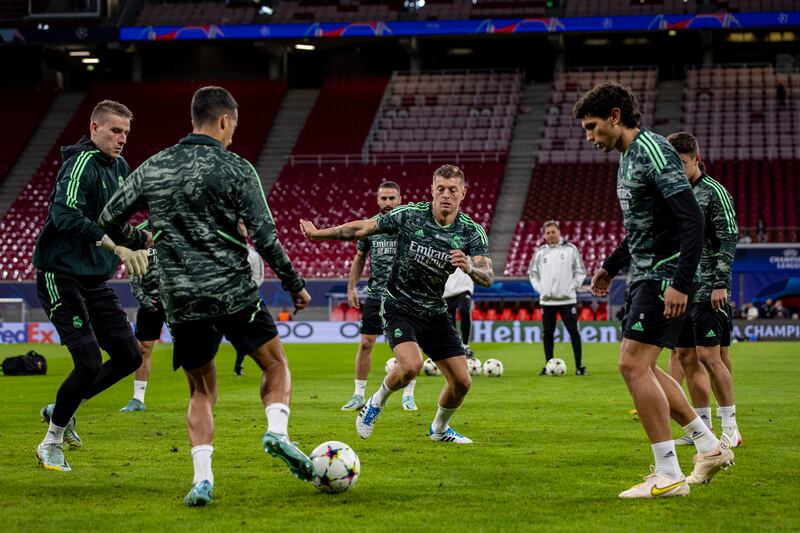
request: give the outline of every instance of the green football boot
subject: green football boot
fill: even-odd
[[[189,507],[204,507],[211,503],[212,497],[213,487],[207,479],[193,485],[191,489],[184,498],[185,505]]]
[[[293,443],[289,440],[287,435],[280,435],[268,431],[263,435],[262,444],[265,452],[282,460],[288,467],[294,476],[304,481],[311,481],[314,476],[314,466],[310,459]]]

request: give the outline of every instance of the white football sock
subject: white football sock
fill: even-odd
[[[661,474],[671,479],[677,480],[683,477],[677,457],[673,440],[651,444],[655,460],[655,467],[654,472]]]
[[[413,397],[416,383],[416,379],[409,381],[404,390],[403,395],[405,397]]]
[[[713,429],[711,414],[711,407],[701,407],[699,408],[694,408],[694,410],[704,423],[709,429]]]
[[[193,485],[206,480],[213,486],[214,484],[214,478],[211,466],[213,449],[212,445],[209,444],[205,445],[199,445],[192,448],[191,452],[194,468],[194,472]]]
[[[355,390],[354,395],[363,396],[361,397],[365,396],[365,392],[367,384],[367,380],[360,380],[356,379],[355,382]]]
[[[384,379],[381,385],[377,392],[372,396],[372,404],[378,407],[384,407],[389,397],[394,391],[390,390],[386,384]]]
[[[133,398],[140,401],[140,402],[144,403],[146,389],[147,385],[147,381],[142,381],[134,380],[134,391]]]
[[[735,404],[730,406],[721,406],[717,409],[721,416],[723,429],[733,428],[737,427],[735,412]]]
[[[459,408],[444,408],[438,405],[437,413],[432,423],[431,427],[432,433],[443,433],[449,428],[449,421],[458,409]]]
[[[62,427],[56,426],[52,421],[49,423],[49,427],[45,437],[42,442],[43,445],[52,444],[58,444],[63,443],[63,435],[66,427]]]
[[[288,422],[290,411],[288,405],[280,403],[272,403],[266,407],[265,411],[268,423],[268,431],[280,435],[288,435]]]
[[[699,416],[690,423],[683,427],[684,432],[692,439],[696,448],[697,452],[701,454],[710,452],[716,449],[719,442],[714,434],[704,423]]]

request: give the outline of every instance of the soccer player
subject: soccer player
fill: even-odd
[[[354,240],[377,234],[396,234],[398,238],[396,257],[388,280],[381,313],[385,333],[398,364],[388,373],[378,391],[370,397],[359,413],[356,422],[357,433],[363,438],[368,438],[390,395],[404,387],[417,376],[422,366],[421,349],[437,364],[447,381],[440,396],[438,410],[429,430],[430,440],[466,444],[473,441],[449,427],[449,422],[463,401],[471,385],[464,349],[449,315],[442,295],[447,278],[456,268],[460,268],[481,286],[490,287],[493,281],[492,263],[488,255],[488,239],[483,229],[458,209],[466,194],[466,183],[464,173],[455,165],[443,165],[434,172],[431,190],[432,203],[410,203],[368,220],[354,221],[332,228],[318,229],[309,221],[301,220],[301,230],[310,240]]]
[[[133,396],[125,406],[121,408],[120,412],[146,411],[145,402],[147,383],[151,373],[152,355],[155,343],[160,338],[162,329],[166,319],[159,292],[157,262],[157,250],[153,247],[148,250],[149,263],[147,272],[142,276],[130,276],[130,282],[131,290],[139,306],[137,312],[135,334],[142,358],[142,363],[134,373],[134,389]],[[143,229],[150,227],[150,221],[146,220],[136,228]],[[154,235],[154,241],[159,235]]]
[[[355,361],[355,389],[353,397],[340,409],[344,411],[360,410],[365,403],[365,392],[372,359],[372,352],[378,335],[382,333],[382,326],[379,314],[386,287],[386,283],[395,257],[397,242],[397,235],[375,234],[358,241],[356,254],[353,260],[348,278],[348,302],[351,307],[360,308],[360,303],[356,290],[357,284],[363,272],[368,256],[371,264],[366,300],[362,312],[360,331],[361,337]],[[400,185],[392,181],[385,181],[379,185],[377,193],[377,203],[381,214],[388,213],[401,203]],[[414,400],[414,390],[417,379],[412,379],[406,386],[402,396],[402,408],[408,411],[416,411],[417,407]]]
[[[98,103],[91,114],[88,137],[84,136],[74,145],[61,148],[63,163],[57,176],[46,220],[34,250],[33,263],[37,269],[37,292],[47,314],[73,359],[74,368],[60,386],[54,403],[41,408],[42,418],[49,423],[48,433],[36,449],[37,460],[45,469],[64,472],[72,470],[64,457],[63,445],[65,441],[72,447],[80,447],[83,443],[75,430],[76,420],[74,415],[80,405],[136,370],[142,361],[130,324],[115,294],[107,283],[122,261],[130,275],[143,275],[147,265],[147,251],[133,250],[147,246],[147,233],[127,226],[129,239],[113,238],[127,246],[117,246],[96,221],[105,204],[129,174],[129,168],[121,153],[127,141],[133,115],[127,107],[115,101],[105,100]],[[103,363],[101,348],[109,354],[110,359]]]
[[[443,296],[447,304],[449,313],[454,326],[456,325],[457,312],[460,314],[460,331],[462,344],[465,353],[468,358],[473,358],[474,354],[469,345],[471,336],[472,306],[472,297],[474,290],[474,281],[460,269],[456,269],[449,277],[445,285],[445,290]]]
[[[618,150],[621,154],[617,179],[617,191],[627,236],[592,278],[591,291],[598,296],[606,296],[612,279],[622,267],[632,263],[634,268],[633,279],[628,289],[619,366],[650,442],[655,459],[655,469],[643,482],[619,494],[620,498],[646,498],[687,495],[689,491],[688,483],[705,483],[719,470],[732,462],[733,453],[726,445],[722,445],[692,409],[680,386],[656,365],[661,348],[674,348],[682,326],[692,282],[702,251],[703,217],[685,175],[681,160],[666,139],[641,127],[638,101],[630,89],[612,81],[597,85],[581,97],[574,107],[574,117],[580,120],[587,140],[604,152]],[[692,475],[685,479],[678,463],[669,423],[670,414],[692,436],[698,451]]]
[[[303,309],[310,300],[304,280],[297,274],[282,247],[257,173],[250,163],[228,150],[238,121],[238,104],[227,90],[219,87],[203,87],[194,94],[191,105],[193,131],[176,145],[159,152],[138,168],[106,207],[99,220],[104,227],[115,228],[137,210],[148,209],[158,251],[161,297],[174,342],[173,368],[183,367],[189,386],[188,430],[194,467],[193,486],[183,501],[189,506],[203,506],[211,503],[214,480],[211,464],[214,428],[213,410],[217,397],[217,378],[214,357],[223,334],[238,351],[249,353],[263,371],[261,394],[268,425],[262,440],[264,451],[283,460],[294,475],[306,481],[313,477],[313,464],[288,438],[289,404],[292,385],[286,355],[271,316],[261,302],[247,260],[247,245],[237,230],[238,219],[243,220],[256,247],[290,293],[296,309]]]
[[[696,285],[689,314],[678,342],[677,354],[685,373],[690,394],[696,411],[711,430],[712,424],[710,401],[710,391],[712,387],[719,404],[718,411],[721,415],[723,430],[721,437],[732,448],[738,447],[742,441],[735,415],[735,396],[732,376],[722,357],[722,350],[726,351],[730,345],[731,329],[729,294],[732,282],[731,270],[736,250],[738,231],[732,199],[724,187],[703,171],[698,141],[688,131],[669,135],[668,140],[679,154],[696,198],[705,216],[705,231],[703,251],[698,272],[701,280]],[[689,435],[677,440],[676,444],[692,444]]]

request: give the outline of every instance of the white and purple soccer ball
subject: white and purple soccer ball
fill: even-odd
[[[502,362],[494,358],[490,358],[485,361],[483,365],[483,374],[488,377],[498,377],[502,376],[504,370]]]
[[[386,361],[385,366],[385,370],[386,374],[390,373],[393,368],[397,365],[397,359],[394,357],[392,357]]]
[[[545,373],[550,376],[560,376],[564,375],[567,371],[567,367],[565,361],[559,358],[553,358],[548,360],[545,367]]]
[[[422,369],[425,375],[432,376],[436,376],[441,375],[441,371],[432,359],[427,358],[424,363]]]
[[[476,358],[468,358],[467,361],[469,374],[473,376],[477,376],[481,375],[483,366],[481,361]]]
[[[313,483],[320,491],[328,493],[341,493],[352,487],[357,481],[360,474],[360,462],[356,453],[347,445],[338,441],[328,441],[317,446],[309,456],[314,466],[314,476]]]

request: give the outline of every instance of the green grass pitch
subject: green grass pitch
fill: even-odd
[[[63,474],[38,469],[33,451],[47,428],[39,422],[39,408],[53,400],[58,385],[72,366],[62,346],[2,346],[3,356],[33,348],[45,354],[51,367],[48,376],[0,378],[0,506],[4,531],[221,531],[244,530],[339,531],[411,531],[434,530],[493,531],[706,531],[800,530],[800,507],[797,502],[800,473],[799,343],[757,343],[732,346],[739,421],[745,445],[736,450],[736,465],[706,486],[693,487],[689,497],[646,501],[620,501],[616,495],[647,475],[653,457],[640,424],[630,414],[631,400],[616,367],[618,345],[585,345],[585,360],[590,376],[576,378],[568,345],[557,345],[557,351],[570,367],[568,375],[557,378],[535,376],[543,361],[541,345],[474,345],[478,358],[497,357],[505,363],[505,375],[497,380],[478,376],[466,401],[451,425],[477,442],[469,447],[429,442],[425,434],[434,413],[443,378],[420,376],[417,386],[418,412],[401,411],[399,393],[392,398],[367,442],[355,435],[354,414],[338,411],[352,393],[354,345],[287,345],[294,385],[289,434],[307,453],[323,440],[342,440],[352,446],[360,456],[363,471],[354,489],[339,495],[326,495],[290,476],[284,465],[261,451],[260,440],[267,423],[258,396],[260,374],[252,360],[245,363],[245,377],[232,376],[233,352],[228,346],[219,353],[220,398],[216,408],[215,499],[209,508],[186,509],[181,501],[191,485],[192,469],[185,423],[188,389],[183,373],[171,371],[171,347],[158,346],[146,398],[148,412],[127,414],[117,412],[132,395],[132,376],[80,408],[77,428],[85,447],[66,454],[74,472]],[[377,388],[389,350],[379,345],[367,392]],[[692,449],[678,448],[684,473],[690,473]]]

